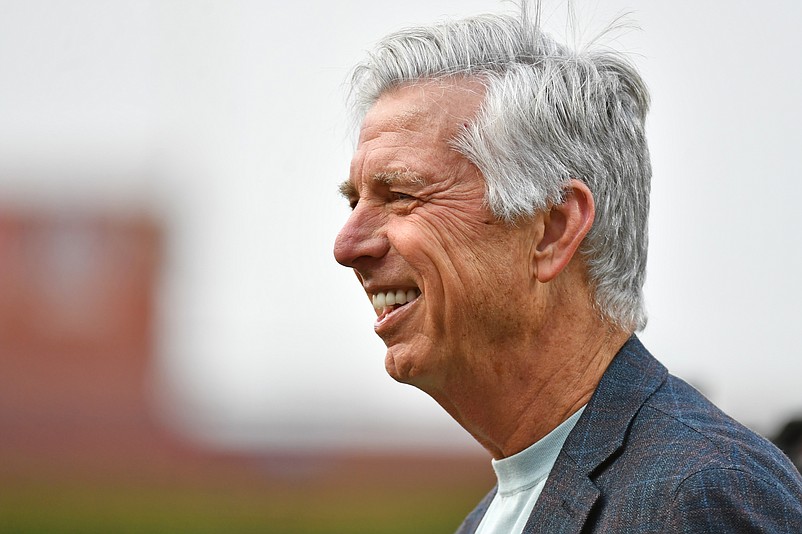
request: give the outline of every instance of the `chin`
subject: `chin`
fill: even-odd
[[[388,347],[385,359],[385,368],[388,374],[395,380],[399,382],[419,387],[425,382],[425,378],[428,374],[420,352],[414,351],[411,347],[397,346]]]

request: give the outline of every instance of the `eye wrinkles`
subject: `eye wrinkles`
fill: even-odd
[[[376,183],[386,187],[413,187],[418,188],[428,186],[429,182],[419,174],[413,171],[405,170],[398,170],[396,171],[381,171],[374,174],[372,179]],[[353,181],[349,179],[340,184],[338,188],[340,195],[349,201],[351,209],[355,208],[358,202],[360,196],[359,191]],[[400,200],[412,198],[412,195],[401,191],[392,191],[393,196]]]

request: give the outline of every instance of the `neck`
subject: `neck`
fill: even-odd
[[[524,344],[517,343],[500,350],[497,345],[471,354],[471,361],[482,362],[459,377],[453,377],[445,383],[452,387],[427,392],[440,404],[498,460],[521,451],[545,436],[589,401],[608,365],[631,334],[612,328],[589,311],[584,318],[572,313],[567,317],[571,322],[571,328],[561,328],[556,324],[548,325]],[[559,317],[547,322],[560,322]]]

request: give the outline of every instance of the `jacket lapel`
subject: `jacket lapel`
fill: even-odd
[[[600,495],[600,491],[582,470],[572,466],[561,465],[555,464],[552,474],[555,470],[560,469],[560,482],[557,488],[553,483],[551,489],[547,486],[541,494],[535,507],[524,529],[523,534],[547,533],[556,534],[579,533],[585,523],[590,512]]]
[[[621,349],[608,368],[587,407],[567,439],[525,528],[523,533],[557,533],[564,534],[580,532],[601,492],[593,482],[593,475],[596,470],[623,447],[632,420],[643,404],[667,378],[667,370],[650,355],[634,334]]]

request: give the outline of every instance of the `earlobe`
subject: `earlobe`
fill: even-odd
[[[553,280],[564,270],[576,253],[585,236],[592,226],[595,214],[595,206],[591,190],[582,182],[572,179],[567,186],[563,201],[553,206],[541,216],[542,230],[539,234],[534,253],[534,270],[537,280],[543,283]]]

